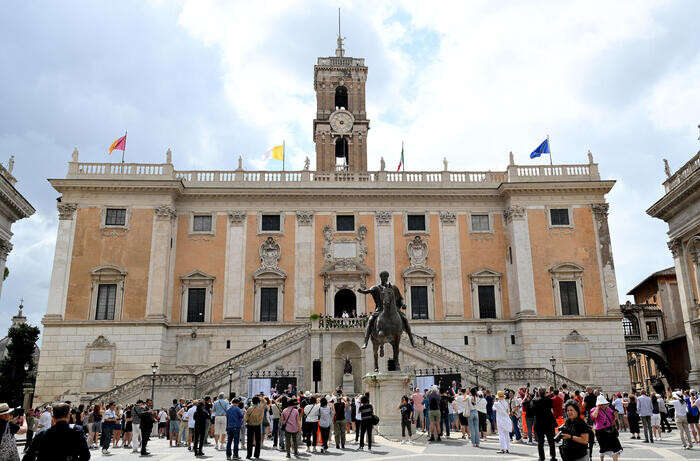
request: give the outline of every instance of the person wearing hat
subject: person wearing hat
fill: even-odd
[[[53,406],[53,426],[36,434],[24,458],[26,460],[60,460],[69,459],[79,461],[86,461],[90,459],[90,451],[81,425],[69,425],[71,407],[67,404],[62,403]],[[20,458],[4,458],[4,451],[0,448],[0,456],[3,460],[7,459],[12,460]]]
[[[599,445],[601,460],[602,461],[606,455],[612,457],[613,461],[617,461],[622,448],[619,439],[619,435],[614,425],[615,419],[615,412],[604,395],[600,394],[597,398],[595,408],[591,410],[591,418],[594,422],[594,426],[595,432]]]
[[[694,446],[691,439],[687,415],[688,409],[682,392],[677,391],[672,394],[673,398],[670,402],[674,408],[674,418],[678,429],[680,433],[681,442],[684,449],[690,449]]]
[[[4,461],[6,459],[14,461],[19,459],[15,438],[15,434],[22,434],[27,431],[19,425],[18,417],[13,417],[13,408],[10,408],[7,403],[0,403],[0,455]]]
[[[496,401],[493,406],[496,418],[496,424],[499,437],[500,446],[501,450],[497,452],[503,454],[509,453],[510,443],[510,433],[513,429],[513,424],[510,415],[510,410],[509,403],[506,399],[505,391],[498,391],[496,395]]]

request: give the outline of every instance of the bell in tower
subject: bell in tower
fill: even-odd
[[[365,109],[365,85],[367,73],[363,58],[346,57],[342,42],[346,39],[340,35],[340,16],[335,56],[327,57],[319,57],[314,68],[314,84],[317,102],[317,113],[313,123],[314,139],[316,147],[316,163],[318,171],[367,171],[367,149],[366,142],[369,125]]]

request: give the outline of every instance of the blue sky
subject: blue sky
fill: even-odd
[[[124,1],[10,2],[0,18],[0,58],[4,64],[0,92],[0,162],[15,154],[18,188],[38,210],[34,217],[14,224],[13,250],[7,261],[11,272],[0,299],[0,332],[4,331],[22,296],[30,322],[37,324],[45,311],[57,223],[55,196],[45,178],[64,177],[72,149],[79,147],[81,161],[107,161],[105,148],[128,128],[127,162],[161,162],[170,147],[177,169],[233,169],[240,154],[247,168],[280,168],[260,156],[273,145],[286,139],[290,168],[300,168],[306,155],[314,161],[311,125],[314,115],[313,66],[317,57],[334,54],[338,6],[342,7],[347,54],[365,58],[368,66],[367,107],[372,127],[368,139],[370,168],[378,168],[380,155],[390,167],[397,163],[402,139],[406,147],[406,165],[411,170],[440,170],[443,155],[454,170],[504,170],[511,149],[519,164],[535,164],[527,154],[549,133],[555,163],[583,163],[590,148],[604,177],[618,181],[610,197],[610,222],[619,288],[622,295],[651,272],[673,264],[666,246],[666,225],[643,212],[662,195],[662,156],[676,169],[697,152],[700,113],[700,33],[697,24],[700,6],[696,1],[572,2],[432,2],[288,1],[282,2]]]

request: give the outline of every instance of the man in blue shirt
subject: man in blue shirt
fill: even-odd
[[[226,434],[226,426],[227,424],[226,411],[230,406],[228,402],[224,397],[224,393],[223,392],[218,395],[218,399],[213,403],[212,412],[214,415],[214,434],[216,450],[219,450],[219,445],[223,446],[223,439]]]
[[[651,400],[646,394],[646,390],[642,390],[640,395],[637,400],[637,410],[643,424],[645,438],[644,443],[653,443],[653,433],[651,425],[651,416],[653,412],[653,408]]]
[[[240,402],[237,398],[232,403],[225,412],[226,418],[226,430],[227,434],[226,459],[228,460],[232,459],[231,443],[233,442],[234,446],[233,451],[233,459],[239,459],[239,445],[241,428],[243,421],[244,413],[238,406]]]

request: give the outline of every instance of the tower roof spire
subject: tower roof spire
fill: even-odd
[[[343,41],[346,38],[341,36],[341,25],[340,8],[338,8],[338,31],[337,42],[336,57],[344,57]]]

